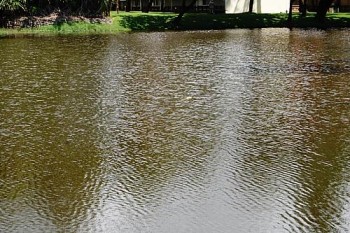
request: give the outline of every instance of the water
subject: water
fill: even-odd
[[[350,232],[350,30],[325,31],[274,29],[257,30],[234,30],[202,32],[140,33],[111,36],[56,37],[11,39],[0,39],[0,232],[148,232],[153,233],[178,232]]]

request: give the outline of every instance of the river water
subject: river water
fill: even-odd
[[[313,30],[261,29],[253,30],[136,33],[111,36],[64,36],[36,38],[0,39],[0,232],[80,232],[163,233],[308,232],[350,232],[350,30],[319,31]]]

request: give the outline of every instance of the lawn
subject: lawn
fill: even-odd
[[[111,12],[111,23],[89,23],[83,22],[65,23],[53,25],[30,28],[8,29],[0,28],[0,37],[9,36],[15,36],[28,35],[35,36],[63,34],[113,34],[121,32],[142,31],[158,31],[173,30],[171,22],[178,15],[174,13],[166,13],[152,12],[148,13],[134,12]],[[180,25],[176,30],[212,30],[223,29],[246,28],[287,27],[287,14],[251,14],[247,13],[237,14],[219,14],[197,13],[189,13],[184,15]],[[337,28],[350,27],[350,13],[340,13],[328,14],[326,21],[322,24],[317,23],[314,18],[316,14],[310,13],[305,17],[300,17],[299,14],[293,14],[293,21],[292,26],[299,28]]]

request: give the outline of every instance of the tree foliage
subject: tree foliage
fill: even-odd
[[[334,1],[335,0],[320,0],[319,3],[317,10],[317,12],[316,17],[319,22],[323,22],[325,19],[327,12]]]
[[[95,16],[108,16],[110,11],[111,1],[113,0],[0,0],[0,15],[10,16],[13,15],[45,15],[49,14],[53,12],[57,12],[66,13],[74,15]]]
[[[13,11],[24,10],[26,5],[26,4],[25,0],[0,0],[0,11]]]

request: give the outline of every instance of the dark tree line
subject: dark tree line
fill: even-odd
[[[20,15],[47,15],[53,12],[61,12],[73,15],[96,16],[108,16],[110,11],[111,5],[111,0],[0,0],[0,16],[4,17],[8,17]]]

